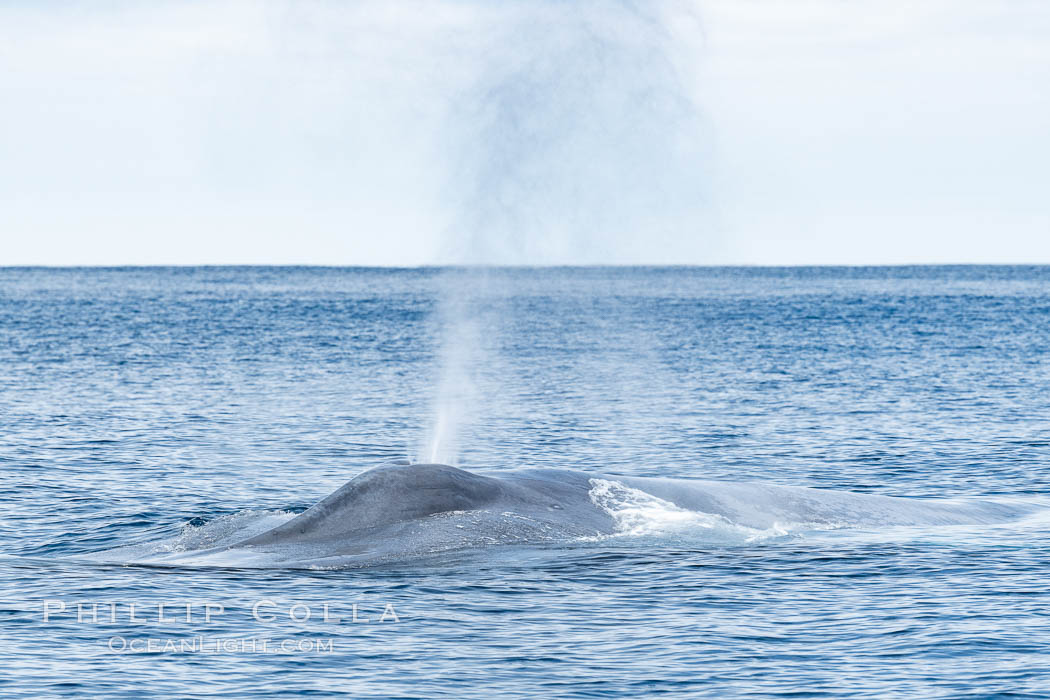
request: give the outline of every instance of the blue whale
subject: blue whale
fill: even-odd
[[[323,568],[366,566],[500,545],[535,545],[601,541],[605,537],[626,534],[651,534],[666,526],[689,529],[717,542],[746,542],[769,535],[814,530],[911,526],[963,525],[1001,522],[1027,512],[1018,504],[987,501],[954,501],[898,498],[841,491],[764,484],[614,476],[550,469],[505,471],[486,476],[443,464],[388,464],[363,472],[304,512],[293,517],[283,513],[278,522],[265,518],[221,529],[218,537],[202,537],[195,531],[191,542],[152,543],[100,553],[99,559],[152,565]]]

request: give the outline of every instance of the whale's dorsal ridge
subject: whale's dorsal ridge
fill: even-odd
[[[343,533],[421,518],[438,513],[479,509],[497,499],[504,490],[499,480],[440,464],[388,464],[374,468],[356,476],[337,490],[297,517],[275,529],[240,544],[256,544],[295,540],[304,541],[329,538]]]

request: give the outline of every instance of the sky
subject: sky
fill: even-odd
[[[760,264],[1050,263],[1050,2],[1022,0],[651,0],[495,0],[43,2],[0,1],[0,265],[247,264],[397,265],[470,264]]]

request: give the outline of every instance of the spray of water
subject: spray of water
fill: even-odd
[[[466,433],[474,424],[483,394],[480,387],[484,380],[480,370],[487,365],[485,358],[486,352],[482,331],[484,324],[482,307],[484,284],[483,272],[458,270],[445,272],[439,280],[437,323],[440,336],[438,357],[439,365],[439,376],[431,409],[430,425],[416,461],[458,465],[461,445]]]
[[[461,25],[473,30],[456,36],[462,48],[453,55],[460,79],[450,93],[445,127],[447,175],[446,198],[453,212],[444,240],[446,260],[455,265],[669,262],[696,257],[696,248],[704,244],[701,215],[705,207],[703,120],[693,98],[689,73],[680,60],[682,42],[696,40],[696,22],[688,3],[666,0],[627,2],[514,0],[502,4],[462,2]],[[496,335],[492,322],[498,315],[481,313],[492,297],[494,279],[482,266],[447,272],[438,289],[438,377],[428,432],[418,456],[422,461],[455,463],[495,387],[482,387],[485,366],[493,364],[495,350],[483,341]]]
[[[708,160],[705,121],[697,104],[693,71],[700,27],[688,3],[665,0],[614,2],[587,0],[560,2],[530,0],[489,6],[477,13],[477,31],[466,52],[475,68],[451,98],[447,127],[449,176],[447,196],[456,212],[447,242],[449,262],[481,264],[575,264],[659,262],[671,263],[698,258],[710,240],[703,223],[708,209],[705,171]]]

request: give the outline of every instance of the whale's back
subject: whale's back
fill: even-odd
[[[359,475],[306,511],[281,526],[245,541],[239,545],[261,545],[296,541],[309,542],[333,539],[355,531],[415,520],[439,513],[479,509],[499,499],[505,488],[499,480],[445,465],[429,464],[381,466]]]

